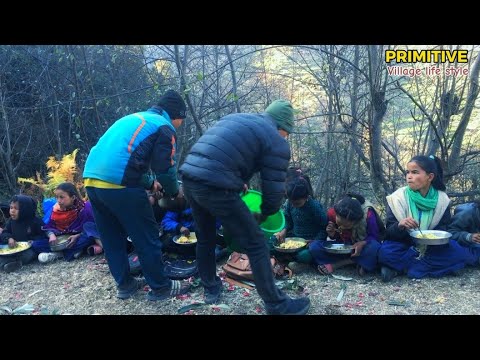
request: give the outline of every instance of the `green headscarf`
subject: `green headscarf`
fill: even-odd
[[[429,191],[424,198],[419,191],[411,190],[408,186],[406,189],[406,195],[408,199],[409,205],[410,210],[414,219],[419,222],[421,230],[426,230],[429,228],[433,215],[435,209],[438,201],[438,190],[431,185]]]

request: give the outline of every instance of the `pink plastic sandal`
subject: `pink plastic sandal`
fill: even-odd
[[[322,264],[317,266],[317,270],[318,270],[320,274],[324,275],[328,275],[334,272],[332,264]]]
[[[87,248],[87,253],[92,256],[102,254],[103,252],[103,248],[100,246],[96,244],[94,245],[92,245]]]

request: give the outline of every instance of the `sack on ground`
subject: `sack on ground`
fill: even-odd
[[[230,256],[225,265],[222,267],[228,277],[233,278],[231,279],[247,280],[251,281],[254,280],[252,271],[248,257],[246,254],[239,253],[234,251]],[[291,278],[292,274],[290,269],[283,265],[279,263],[275,257],[271,257],[270,260],[272,266],[272,270],[275,276],[284,276],[286,271]]]

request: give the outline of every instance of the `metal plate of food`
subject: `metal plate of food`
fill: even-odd
[[[305,239],[297,237],[287,237],[283,243],[274,245],[275,250],[280,252],[287,253],[293,253],[297,252],[305,247],[307,244]]]
[[[188,237],[183,235],[174,237],[173,240],[176,244],[187,246],[192,246],[196,244],[197,242],[197,240],[195,232],[190,232],[190,233]]]
[[[421,233],[418,229],[417,231],[411,231],[410,235],[418,244],[433,245],[442,245],[448,243],[452,234],[448,232],[439,230],[422,230]]]
[[[65,234],[67,235],[61,235],[57,236],[57,241],[56,245],[50,245],[50,249],[53,251],[61,251],[67,248],[67,247],[69,243],[68,238],[72,235],[68,234]]]
[[[339,254],[348,254],[352,253],[353,249],[353,245],[348,245],[341,243],[329,243],[325,245],[324,246],[325,250],[330,253]]]
[[[8,244],[0,245],[0,255],[2,256],[16,254],[24,251],[30,248],[31,244],[28,242],[17,242],[15,248],[9,248]]]

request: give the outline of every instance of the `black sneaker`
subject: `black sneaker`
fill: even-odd
[[[191,284],[177,280],[171,280],[171,287],[157,290],[150,290],[147,294],[147,300],[154,301],[163,300],[180,295],[185,294],[191,290]]]
[[[23,265],[21,261],[13,261],[8,263],[3,266],[4,271],[8,273],[15,271],[22,267],[22,265]]]
[[[290,299],[289,303],[286,309],[282,311],[269,311],[267,308],[267,314],[270,315],[306,315],[310,307],[310,301],[308,297],[302,297],[294,299]]]
[[[126,289],[118,289],[117,292],[117,298],[124,300],[128,299],[129,298],[135,294],[139,289],[144,287],[146,283],[144,279],[134,279],[134,280],[130,286]]]
[[[395,277],[399,275],[400,274],[396,271],[386,266],[382,266],[381,269],[381,275],[383,282],[389,282]]]
[[[217,304],[220,299],[222,291],[222,287],[221,285],[214,290],[207,290],[207,288],[204,289],[204,302],[207,304]]]

